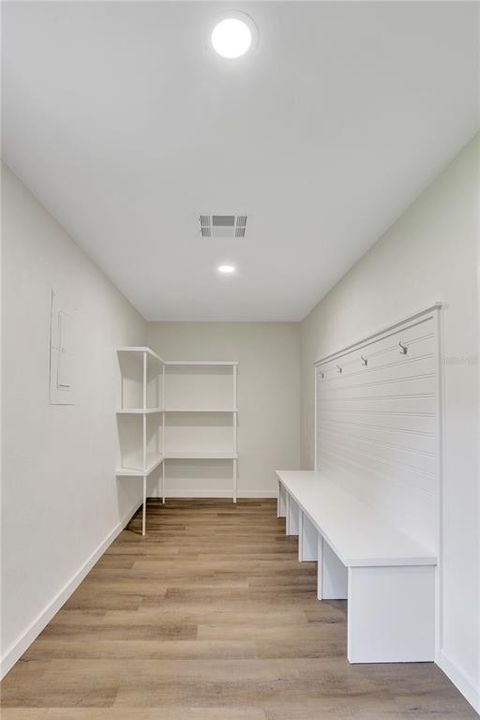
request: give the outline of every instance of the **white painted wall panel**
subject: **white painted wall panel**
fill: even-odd
[[[328,470],[363,500],[385,513],[400,527],[434,551],[438,551],[439,485],[439,419],[437,310],[358,343],[316,363],[316,468]]]
[[[193,451],[220,453],[233,453],[233,420],[232,413],[166,413],[165,436],[165,447],[167,455],[172,452]]]
[[[234,408],[233,391],[232,366],[201,366],[191,367],[171,366],[166,367],[166,382],[165,386],[166,400],[166,408],[182,409],[187,408]]]

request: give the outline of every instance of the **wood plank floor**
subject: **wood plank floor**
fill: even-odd
[[[320,720],[392,720],[417,718],[466,720],[478,717],[441,671],[434,664],[349,665],[346,659],[346,607],[344,602],[317,602],[315,563],[297,563],[297,539],[284,537],[284,521],[276,518],[274,501],[240,501],[235,507],[229,500],[170,501],[165,506],[151,500],[148,507],[148,538],[140,537],[140,514],[136,516],[2,683],[2,720]]]

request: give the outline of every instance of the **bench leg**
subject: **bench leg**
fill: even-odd
[[[277,517],[286,517],[286,491],[281,482],[279,480],[278,484],[277,505]]]
[[[299,533],[298,556],[299,561],[316,561],[318,552],[317,541],[318,532],[307,516],[300,510],[299,517]]]
[[[352,663],[416,662],[434,661],[435,627],[435,568],[430,566],[387,566],[383,567],[350,567],[348,571],[348,660]]]
[[[348,573],[346,568],[320,534],[318,534],[318,556],[317,579],[317,596],[319,600],[336,599],[336,600],[347,599],[348,593]]]
[[[297,505],[288,492],[286,498],[286,535],[299,535],[299,515],[300,511]]]

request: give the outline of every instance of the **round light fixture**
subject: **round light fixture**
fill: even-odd
[[[231,274],[235,272],[235,266],[229,264],[225,264],[217,267],[218,272],[219,272],[223,274]]]
[[[214,28],[211,35],[211,40],[214,50],[221,56],[228,59],[234,59],[240,57],[246,53],[250,48],[254,39],[255,31],[255,26],[252,20],[248,16],[241,13],[230,13],[229,16],[218,22]]]

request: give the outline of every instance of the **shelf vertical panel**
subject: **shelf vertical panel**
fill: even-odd
[[[233,382],[233,404],[234,408],[238,408],[238,366],[234,365],[232,370]],[[233,427],[233,448],[235,456],[238,454],[238,416],[237,412],[234,412],[232,421]],[[236,457],[233,460],[232,466],[233,472],[233,502],[236,503],[237,501],[238,467],[238,462]]]
[[[141,408],[143,405],[142,401],[143,395],[143,371],[140,354],[120,352],[117,355],[120,373],[120,402],[119,407],[123,409],[132,408]]]
[[[117,423],[119,438],[120,462],[115,474],[119,477],[142,477],[142,535],[146,533],[146,502],[147,478],[163,461],[163,454],[161,450],[161,433],[159,420],[163,415],[163,410],[158,412],[160,397],[160,377],[164,363],[149,347],[123,347],[117,349],[120,372],[120,407],[126,413],[117,413]]]

